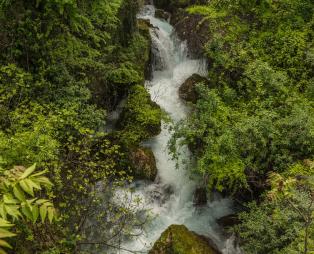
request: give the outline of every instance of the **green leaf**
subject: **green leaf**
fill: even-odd
[[[48,170],[45,170],[41,171],[32,175],[32,177],[35,177],[43,175],[48,172]]]
[[[13,192],[16,198],[21,201],[25,201],[25,197],[24,193],[18,185],[15,185],[13,188]]]
[[[48,218],[50,223],[52,223],[54,216],[54,208],[52,207],[48,207]]]
[[[41,190],[40,184],[39,184],[35,182],[37,180],[33,179],[25,179],[25,180],[27,183],[31,188]]]
[[[13,198],[14,197],[9,194],[5,194],[4,196],[3,194],[3,200],[5,204],[18,204],[19,202],[19,201]]]
[[[31,210],[28,206],[24,205],[23,207],[22,205],[22,212],[26,218],[32,221],[33,221],[33,214]]]
[[[47,177],[40,176],[42,177],[37,177],[36,180],[37,182],[41,183],[46,186],[48,187],[53,186],[53,185]]]
[[[1,247],[0,249],[0,254],[7,254],[7,252],[5,252]]]
[[[46,204],[43,204],[40,208],[40,215],[42,222],[43,224],[45,220],[47,215],[47,208]]]
[[[22,180],[18,182],[20,183],[19,184],[24,191],[32,196],[34,196],[33,188],[29,186],[26,180]]]
[[[17,235],[7,230],[0,228],[0,238],[4,238],[13,237]]]
[[[5,241],[0,239],[0,246],[3,247],[7,248],[12,249],[12,246]]]
[[[0,219],[0,227],[11,227],[15,224],[12,224],[6,220],[5,220],[1,218]]]
[[[18,219],[23,216],[21,214],[19,211],[19,206],[13,205],[5,205],[4,207],[8,215],[12,216],[13,218]]]
[[[2,203],[0,203],[0,214],[2,218],[6,218],[7,213],[6,212],[4,208],[4,204]]]
[[[45,199],[38,199],[36,202],[36,204],[41,205],[47,202],[49,202],[49,200]]]
[[[32,215],[33,213],[33,222],[34,224],[37,220],[39,216],[39,208],[37,206],[33,206]]]
[[[36,167],[36,163],[34,164],[30,167],[25,170],[25,171],[19,179],[20,180],[24,179],[30,175],[35,171]]]
[[[0,219],[0,228],[7,227],[11,227],[15,224],[12,224],[6,220],[5,220],[1,218]]]

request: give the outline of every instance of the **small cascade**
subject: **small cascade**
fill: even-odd
[[[193,205],[193,194],[197,186],[197,181],[192,179],[187,169],[189,165],[188,161],[191,156],[187,147],[181,147],[179,162],[173,160],[168,149],[168,143],[172,133],[169,124],[163,123],[161,133],[144,144],[152,149],[155,156],[158,170],[158,176],[154,183],[149,183],[141,181],[134,183],[134,191],[133,195],[137,195],[141,198],[146,210],[150,212],[153,218],[148,224],[144,233],[131,240],[124,241],[121,245],[124,249],[144,252],[148,251],[166,228],[172,224],[183,224],[197,233],[210,238],[224,254],[231,254],[240,253],[234,247],[232,239],[225,239],[216,221],[218,218],[232,213],[233,204],[230,199],[215,196],[205,207],[197,208]],[[186,117],[189,111],[186,105],[179,99],[178,90],[183,82],[194,73],[206,76],[206,62],[201,59],[196,60],[188,58],[186,44],[179,41],[175,35],[173,27],[167,22],[154,17],[155,9],[153,5],[145,5],[138,18],[148,19],[153,26],[151,30],[153,58],[153,79],[146,82],[146,87],[152,98],[170,117],[175,124]],[[129,253],[121,250],[117,253]]]

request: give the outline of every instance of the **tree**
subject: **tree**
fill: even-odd
[[[269,174],[269,182],[271,189],[267,194],[262,204],[250,203],[247,207],[249,211],[241,213],[239,216],[241,223],[233,229],[239,235],[243,242],[243,248],[248,253],[279,253],[283,254],[288,253],[301,253],[305,254],[314,253],[314,196],[313,161],[310,166],[302,164],[297,164],[288,170],[291,175],[285,176],[275,173]],[[305,161],[306,164],[310,161]]]

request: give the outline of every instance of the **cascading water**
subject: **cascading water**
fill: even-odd
[[[160,234],[171,224],[184,224],[191,230],[203,235],[207,236],[213,240],[221,251],[226,254],[233,254],[238,252],[230,242],[222,236],[219,227],[216,223],[216,219],[229,214],[232,212],[232,202],[228,199],[217,198],[208,203],[206,207],[196,208],[193,204],[193,193],[198,183],[190,178],[189,171],[185,169],[188,165],[187,163],[179,163],[179,169],[176,161],[172,160],[167,145],[171,136],[171,132],[166,123],[162,123],[162,132],[156,137],[146,142],[145,145],[151,148],[155,156],[158,170],[158,176],[154,183],[140,182],[135,183],[135,193],[140,196],[144,205],[151,213],[153,217],[152,221],[147,226],[146,231],[137,238],[131,241],[127,241],[122,243],[123,248],[138,251],[146,251],[150,249],[155,241],[159,238]],[[186,45],[178,40],[175,36],[173,27],[167,22],[154,17],[155,10],[153,5],[147,5],[139,15],[139,18],[148,19],[154,28],[151,29],[152,43],[152,50],[154,55],[153,64],[153,77],[151,81],[147,81],[146,86],[151,95],[152,99],[166,111],[174,122],[176,122],[186,117],[188,109],[180,99],[178,95],[179,86],[190,76],[195,73],[206,74],[206,64],[201,60],[192,60],[187,57],[187,49]],[[189,152],[187,148],[182,148],[180,155],[180,161],[187,160],[190,156]],[[121,250],[119,253],[128,253]]]

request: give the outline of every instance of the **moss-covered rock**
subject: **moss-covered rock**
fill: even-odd
[[[150,80],[152,77],[152,53],[151,48],[152,42],[150,33],[150,29],[154,27],[153,26],[148,19],[138,19],[138,26],[140,34],[145,38],[149,44],[149,48],[145,48],[145,60],[144,75],[146,80]]]
[[[150,95],[143,86],[139,85],[135,85],[131,89],[125,106],[121,114],[116,127],[120,130],[120,134],[121,138],[127,147],[137,146],[140,142],[159,134],[161,130],[161,122],[162,112],[160,108],[156,103],[151,100]]]
[[[197,84],[199,84],[201,83],[205,85],[209,85],[210,84],[208,79],[199,75],[200,74],[194,74],[186,80],[180,87],[179,90],[179,94],[180,98],[184,100],[189,102],[196,103],[197,100],[199,96],[196,88]]]
[[[89,87],[92,93],[92,97],[94,102],[101,107],[104,107],[110,111],[114,109],[119,103],[121,99],[125,98],[130,88],[131,87],[136,84],[143,84],[146,79],[150,79],[152,70],[151,61],[151,42],[150,29],[151,25],[149,20],[133,20],[134,24],[132,24],[133,29],[131,35],[128,36],[128,42],[124,44],[113,47],[112,58],[112,64],[106,67],[106,71],[101,70],[101,76],[98,72],[93,76],[93,80]],[[122,11],[126,16],[126,10]],[[103,73],[106,73],[105,78],[103,77]]]
[[[154,181],[157,175],[157,170],[155,157],[152,151],[148,148],[139,147],[131,151],[129,157],[132,169],[132,174],[135,178],[140,179],[142,179]]]
[[[193,232],[188,230],[184,225],[171,225],[165,230],[149,252],[149,254],[220,254],[215,248],[210,246],[208,241],[205,240],[205,237],[200,236]]]

